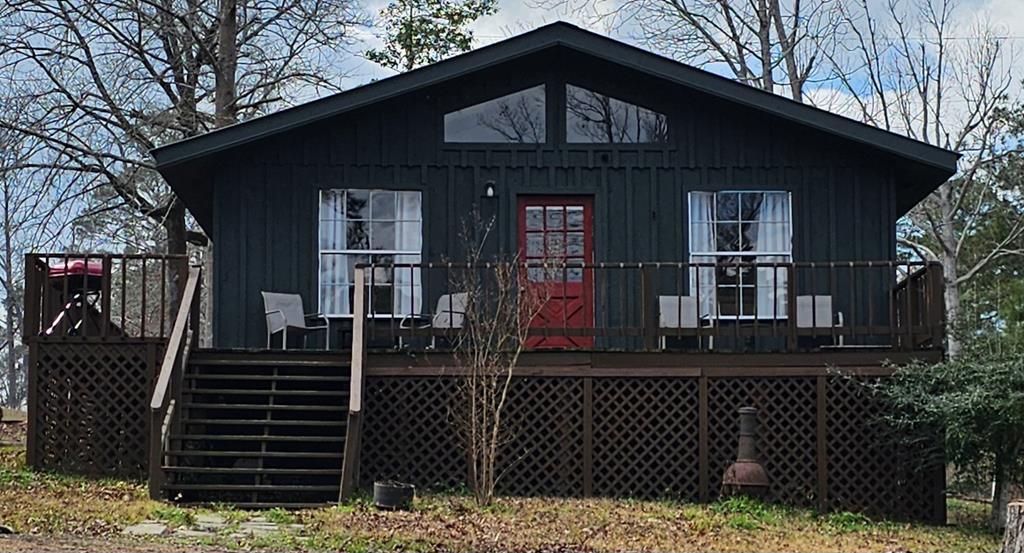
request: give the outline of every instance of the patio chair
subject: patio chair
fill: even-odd
[[[844,316],[841,311],[837,312],[833,311],[832,295],[802,295],[796,297],[796,328],[801,329],[824,329],[841,328],[844,324]],[[844,346],[844,336],[838,335],[835,346]]]
[[[663,295],[658,297],[659,301],[659,328],[664,329],[697,329],[702,319],[706,321],[706,327],[713,327],[713,320],[699,318],[697,298],[692,296],[669,296]],[[667,336],[661,335],[660,340],[662,349],[666,348]],[[709,336],[709,348],[714,349],[714,336]]]
[[[326,349],[330,349],[330,339],[329,320],[321,313],[305,313],[301,296],[297,294],[280,293],[262,291],[265,308],[267,343],[267,348],[270,349],[272,335],[278,332],[282,333],[282,349],[287,349],[289,333],[302,336],[304,348],[306,343],[306,337],[310,334],[321,331],[325,332]],[[324,324],[314,325],[308,324],[314,320],[321,320]]]
[[[468,303],[468,293],[456,293],[454,294],[444,294],[439,297],[433,314],[428,323],[425,319],[418,319],[417,316],[408,315],[401,320],[399,327],[405,329],[413,328],[420,329],[441,329],[448,330],[461,329],[465,321],[465,315]],[[431,335],[431,347],[436,347],[436,336]],[[417,324],[417,320],[422,320],[421,324]]]

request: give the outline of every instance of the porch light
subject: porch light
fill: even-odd
[[[490,180],[485,182],[485,189],[484,193],[485,197],[489,198],[493,198],[495,195],[495,185],[494,181]]]

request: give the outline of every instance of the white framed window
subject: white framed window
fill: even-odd
[[[715,317],[775,319],[787,317],[787,286],[788,270],[784,267],[743,267],[741,263],[788,263],[792,261],[792,214],[790,193],[778,191],[689,192],[689,250],[691,262],[715,264],[690,271],[690,295],[699,295],[702,315]]]
[[[418,191],[355,189],[325,189],[320,191],[319,210],[319,311],[330,317],[351,316],[355,265],[360,263],[395,264],[420,263],[422,247],[422,193]],[[368,307],[369,314],[381,316],[402,316],[419,312],[422,299],[420,268],[377,267],[367,276],[374,284]]]

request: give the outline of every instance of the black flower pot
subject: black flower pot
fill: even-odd
[[[414,485],[395,481],[378,481],[374,483],[373,498],[375,506],[380,509],[391,510],[406,510],[410,509],[415,493]]]

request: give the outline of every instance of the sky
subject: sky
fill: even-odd
[[[476,47],[496,42],[554,21],[566,21],[605,35],[644,47],[634,37],[638,36],[637,28],[631,26],[609,29],[606,24],[596,23],[577,11],[543,9],[536,6],[539,0],[499,0],[498,14],[480,19],[472,25]],[[956,12],[958,22],[955,28],[957,36],[970,36],[978,21],[988,21],[1013,53],[1011,64],[1018,84],[1024,76],[1024,39],[1024,0],[959,0],[960,4]],[[351,72],[344,85],[349,87],[392,75],[394,71],[382,68],[364,59],[356,58],[348,62]],[[365,0],[364,6],[372,14],[377,15],[389,0]],[[379,39],[364,31],[360,37],[365,43],[356,46],[356,50],[364,50],[369,46],[379,44]],[[614,6],[622,0],[599,0],[604,10]],[[884,0],[867,0],[871,4],[877,4],[880,10]],[[723,72],[721,68],[712,66],[705,68],[712,71]],[[1020,94],[1021,86],[1017,84],[1014,92]]]

